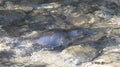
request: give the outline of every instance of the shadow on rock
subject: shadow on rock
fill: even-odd
[[[108,50],[112,48],[115,48],[113,47],[118,45],[118,44],[116,40],[116,39],[104,36],[105,37],[103,37],[97,41],[92,44],[91,47],[92,47],[98,50],[99,52],[99,54],[94,58],[93,59],[93,60],[98,57],[102,55],[104,49],[108,49]]]
[[[0,54],[0,58],[4,58],[11,59],[9,58],[13,57],[14,53],[10,51],[1,51]]]
[[[0,54],[0,65],[4,65],[7,66],[12,65],[12,62],[8,61],[12,58],[13,58],[14,53],[10,51],[1,51]]]

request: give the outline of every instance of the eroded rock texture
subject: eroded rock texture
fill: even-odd
[[[0,67],[120,67],[120,13],[120,0],[0,0]]]

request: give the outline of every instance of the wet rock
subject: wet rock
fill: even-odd
[[[78,17],[73,18],[75,17],[68,18],[68,19],[72,25],[76,26],[77,27],[82,27],[83,26],[85,28],[89,27],[90,25],[91,24],[95,22],[95,20],[94,16],[90,15],[83,15],[85,16],[82,15]]]
[[[53,66],[58,66],[56,67],[62,66],[66,66],[71,67],[68,63],[64,63],[64,62],[63,58],[60,57],[58,53],[56,53],[48,51],[37,51],[39,52],[35,52],[31,55],[33,56],[25,57],[20,58],[22,57],[20,57],[11,59],[10,61],[16,64],[23,64],[23,66],[39,66],[44,65],[49,67],[50,65],[50,67]],[[61,63],[63,64],[58,64]],[[29,60],[30,62],[28,62]],[[21,61],[21,59],[22,59],[22,60]],[[31,60],[32,61],[30,61],[30,60]],[[46,60],[47,60],[47,61],[46,62]],[[56,62],[55,63],[55,61],[56,61]]]
[[[59,0],[61,1],[55,0],[34,0],[36,1],[30,0],[0,0],[0,66],[5,67],[34,67],[38,66],[55,67],[108,67],[119,67],[120,59],[119,55],[120,52],[119,47],[120,41],[119,22],[120,9],[119,0],[98,0],[100,1],[92,0]],[[53,49],[52,51],[50,50]]]
[[[57,11],[57,13],[60,13],[66,16],[71,16],[69,17],[74,16],[74,13],[77,12],[76,9],[76,7],[70,5],[66,5],[68,6],[58,8]],[[81,14],[77,13],[79,17],[79,15]]]
[[[15,37],[23,35],[28,31],[31,30],[27,27],[29,26],[21,26],[21,25],[25,25],[21,23],[23,22],[18,23],[20,22],[17,23],[13,24],[15,23],[11,23],[11,25],[4,26],[3,28],[8,35],[11,36]],[[20,25],[20,26],[19,26],[19,25]]]
[[[120,29],[120,28],[115,28],[111,30],[109,36],[119,36],[120,32],[119,33]]]
[[[120,17],[118,16],[113,16],[108,22],[109,26],[114,25],[112,26],[116,26],[116,28],[119,27],[120,23],[120,21],[119,23]]]
[[[101,31],[93,31],[93,34],[92,32],[93,35],[90,35],[91,41],[94,40],[92,41],[96,41],[100,39],[105,36],[105,33]]]
[[[63,20],[60,15],[50,15],[48,12],[45,13],[45,15],[41,15],[44,14],[44,13],[40,14],[38,12],[37,14],[34,14],[35,13],[31,14],[30,18],[29,18],[26,20],[29,23],[30,28],[36,29],[37,26],[37,29],[42,29],[43,30],[43,29],[68,29],[71,28],[71,25],[68,25],[67,23],[65,23],[65,20]],[[65,19],[65,16],[62,17]],[[34,27],[35,26],[35,27]],[[34,28],[33,27],[34,27]]]
[[[23,57],[21,58],[20,56],[19,58],[13,58],[13,59],[10,59],[10,62],[14,63],[13,67],[15,65],[15,66],[25,66],[25,64],[27,65],[27,61],[29,61],[30,60],[30,57]],[[24,63],[25,63],[25,64]]]
[[[119,67],[120,66],[119,62],[120,64],[119,56],[120,52],[119,54],[119,47],[117,47],[109,50],[104,51],[101,56],[100,56],[93,61],[94,62],[84,63],[86,64],[82,63],[84,64],[80,67],[102,67],[100,66],[105,67],[107,66],[112,67],[116,67],[114,66]]]
[[[2,29],[0,29],[0,37],[7,36],[8,35],[6,31]]]
[[[25,16],[25,13],[21,11],[6,11],[2,10],[4,11],[0,11],[0,22],[1,20],[0,24],[3,25],[10,25],[10,23],[17,21],[23,20]]]
[[[5,50],[9,51],[9,49],[11,49],[14,45],[15,43],[19,43],[18,42],[17,38],[4,37],[1,37],[0,42],[0,51],[4,51]]]
[[[105,0],[109,2],[113,2],[117,5],[120,6],[119,3],[120,5],[120,0]]]
[[[4,10],[22,10],[26,12],[31,12],[33,10],[42,10],[46,9],[47,10],[55,8],[59,7],[58,6],[58,4],[56,3],[51,3],[51,0],[49,1],[50,0],[46,1],[38,0],[34,1],[30,0],[31,1],[23,0],[19,1],[15,0],[11,1],[5,1],[4,4]],[[53,1],[54,1],[55,0],[53,0]],[[49,2],[50,2],[50,3],[49,4]],[[47,4],[46,5],[46,3],[47,3]]]
[[[65,24],[66,22],[66,26],[68,26],[69,28],[78,27],[82,27],[87,28],[92,24],[94,23],[99,19],[94,15],[90,13],[92,12],[84,13],[85,11],[82,9],[86,9],[84,10],[88,11],[88,9],[92,9],[92,7],[95,8],[97,8],[97,6],[93,4],[94,5],[90,7],[90,6],[87,5],[89,4],[85,5],[83,6],[85,7],[82,7],[83,5],[82,6],[80,2],[81,7],[80,8],[77,4],[78,7],[73,6],[69,5],[58,9],[56,13],[60,14],[58,13],[60,13],[66,16],[65,22],[66,20]],[[94,10],[94,12],[92,10],[93,14],[95,11],[97,11],[97,10],[98,9]]]
[[[0,0],[0,4],[4,3],[3,2],[3,0]]]
[[[99,53],[98,52],[96,49],[89,47],[84,46],[84,47],[80,45],[76,45],[78,46],[72,46],[67,48],[62,51],[62,53],[63,57],[67,60],[64,61],[71,63],[69,64],[73,63],[76,64],[76,65],[81,63],[84,62],[90,61],[95,57],[97,57],[95,56]]]
[[[52,16],[48,15],[44,15],[36,13],[35,13],[31,14],[31,15],[27,20],[28,23],[40,23],[41,22],[42,23],[47,22],[53,19],[51,18],[47,18]]]

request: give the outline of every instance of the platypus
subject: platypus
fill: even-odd
[[[61,47],[66,47],[72,43],[75,39],[80,38],[83,36],[95,35],[99,32],[97,30],[93,30],[83,29],[72,29],[74,30],[69,30],[65,31],[61,30],[57,31],[59,30],[53,30],[46,32],[42,33],[39,38],[36,39],[36,43],[47,48],[52,48],[52,49],[56,47],[63,46]]]

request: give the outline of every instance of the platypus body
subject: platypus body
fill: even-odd
[[[36,43],[47,48],[52,48],[60,46],[66,47],[67,46],[71,43],[73,42],[71,41],[75,41],[74,40],[81,37],[82,36],[86,36],[93,35],[97,34],[97,32],[95,29],[94,31],[86,29],[75,29],[73,30],[63,31],[53,30],[46,32],[42,33],[39,38],[36,39]]]

